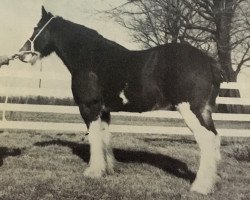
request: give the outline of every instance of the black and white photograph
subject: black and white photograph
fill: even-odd
[[[0,0],[0,178],[0,200],[246,200],[250,198],[250,0],[24,0]]]

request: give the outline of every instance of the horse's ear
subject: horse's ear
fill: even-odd
[[[45,9],[43,5],[42,7],[42,17],[47,15],[47,11]]]

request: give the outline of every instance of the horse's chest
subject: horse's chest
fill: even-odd
[[[72,90],[74,98],[77,104],[87,104],[91,102],[93,102],[100,101],[102,98],[101,89],[100,84],[99,84],[97,75],[94,72],[90,71],[79,70],[78,72],[73,74],[72,77]]]

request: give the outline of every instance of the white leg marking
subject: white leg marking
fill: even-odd
[[[220,149],[221,143],[221,139],[219,133],[217,133],[219,134],[215,136],[215,148],[216,152],[215,150],[216,155],[216,159],[218,163],[221,159]]]
[[[215,136],[215,143],[216,147],[215,145],[216,151],[216,157],[217,161],[220,161],[221,157],[220,152],[220,138],[219,134]],[[210,116],[209,112],[212,112],[212,108],[207,104],[204,109],[204,110],[201,114],[203,118],[203,119],[208,120],[209,120]]]
[[[84,174],[85,176],[94,177],[101,177],[104,172],[105,172],[106,168],[104,153],[103,134],[104,136],[101,125],[101,120],[99,117],[98,119],[90,124],[90,126],[88,138],[90,145],[90,158],[89,167],[85,170]]]
[[[121,98],[124,105],[128,103],[129,102],[124,93],[124,90],[122,90],[119,95],[120,99]]]
[[[102,125],[101,126],[104,133],[103,141],[104,145],[104,153],[106,161],[107,167],[107,172],[111,174],[112,173],[114,172],[114,157],[112,149],[110,145],[111,135],[111,133],[109,131],[109,125],[105,122],[101,122]]]
[[[217,173],[217,162],[220,158],[219,148],[220,146],[220,137],[214,135],[214,133],[208,130],[200,124],[199,120],[197,119],[195,114],[191,111],[189,103],[180,103],[177,108],[183,117],[186,123],[193,133],[198,144],[201,152],[200,157],[200,165],[194,183],[192,184],[191,191],[195,191],[203,194],[207,194],[213,191],[216,182],[218,178]]]

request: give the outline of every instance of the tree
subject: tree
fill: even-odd
[[[171,42],[185,41],[183,39],[186,31],[182,25],[180,13],[188,19],[188,18],[192,19],[194,14],[191,10],[186,7],[182,0],[167,0],[169,1],[157,0],[152,1],[146,0],[138,0],[134,1],[129,1],[123,5],[106,12],[114,17],[117,22],[131,31],[135,42],[141,43],[143,48],[147,48]]]
[[[209,24],[205,23],[205,25],[194,26],[190,25],[189,28],[193,29],[195,28],[204,30],[210,34],[214,41],[216,45],[218,59],[221,65],[225,71],[227,75],[227,79],[232,82],[236,81],[236,79],[242,65],[246,62],[245,58],[242,59],[241,66],[236,67],[239,70],[233,70],[232,61],[232,53],[236,46],[241,44],[249,38],[250,34],[246,35],[247,30],[243,24],[248,17],[245,17],[246,11],[239,9],[241,4],[246,3],[246,1],[242,0],[196,0],[191,2],[185,1],[187,6],[191,7],[196,10],[200,17],[212,23]],[[240,54],[235,54],[238,56]],[[244,16],[244,19],[241,17]]]
[[[203,30],[207,29],[206,31],[210,33],[216,45],[217,55],[219,61],[223,69],[226,73],[228,81],[233,82],[237,81],[237,76],[241,68],[248,60],[246,57],[250,48],[245,48],[246,51],[242,54],[243,53],[237,53],[237,45],[244,45],[249,37],[249,33],[243,24],[243,22],[248,18],[244,16],[246,12],[241,9],[240,5],[248,3],[243,0],[198,0],[190,2],[186,1],[188,7],[192,7],[196,10],[200,17],[212,23],[208,26],[206,23],[206,27],[200,25],[196,28],[203,28]],[[240,97],[239,90],[222,90],[220,94],[222,96]],[[228,106],[221,109],[221,111],[226,110],[230,112],[243,112],[243,106]],[[233,69],[232,60],[232,53],[237,57],[241,56],[240,62],[235,66],[236,70]],[[194,28],[193,26],[190,26],[190,28]]]
[[[238,74],[241,69],[250,59],[249,53],[250,49],[249,37],[250,39],[249,23],[250,15],[248,11],[250,7],[248,0],[153,0],[127,0],[127,2],[121,6],[113,9],[108,12],[113,17],[123,26],[132,31],[132,35],[136,42],[140,43],[145,47],[150,47],[155,46],[169,42],[176,42],[189,43],[208,52],[212,55],[217,58],[222,67],[225,72],[228,81],[235,82]],[[239,96],[239,90],[223,90],[221,96]],[[241,111],[241,106],[228,106],[228,111]]]
[[[249,2],[245,1],[242,1],[238,6],[236,12],[233,24],[231,36],[231,44],[233,53],[232,62],[232,63],[235,67],[235,76],[237,76],[240,71],[243,67],[250,67],[248,63],[249,63],[250,59],[250,15],[249,8],[250,10]]]
[[[217,55],[218,59],[228,76],[228,81],[235,81],[239,70],[233,70],[232,63],[232,52],[235,48],[237,53],[233,54],[243,58],[238,64],[242,65],[249,60],[248,51],[250,33],[249,30],[249,12],[246,12],[250,7],[246,0],[156,0],[152,1],[148,0],[126,0],[128,2],[107,12],[116,19],[118,23],[132,31],[132,35],[136,42],[140,43],[146,48],[170,42],[187,42],[197,47],[207,51],[214,55]],[[244,46],[245,51],[239,54],[239,46]]]

